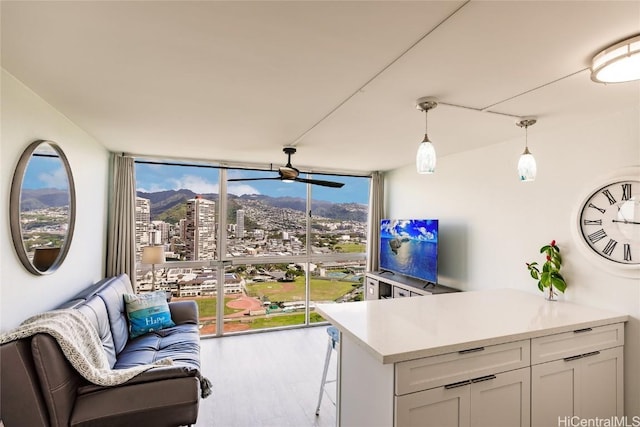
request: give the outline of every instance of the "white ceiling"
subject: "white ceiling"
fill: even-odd
[[[587,69],[593,55],[610,44],[640,32],[640,1],[471,1],[355,1],[223,2],[205,1],[1,1],[1,66],[113,151],[156,156],[257,163],[284,163],[283,146],[293,144],[299,149],[292,163],[300,168],[356,171],[387,170],[413,163],[417,146],[424,133],[424,115],[415,109],[416,98],[433,95],[441,101],[518,116],[538,116],[539,122],[529,130],[530,143],[538,132],[595,119],[601,113],[624,109],[640,102],[640,82],[606,85],[592,83]],[[429,114],[429,135],[441,157],[523,136],[514,118],[440,105]]]

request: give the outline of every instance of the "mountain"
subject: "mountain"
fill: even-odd
[[[52,188],[47,188],[43,189],[21,189],[21,210],[28,210],[41,209],[49,207],[60,207],[69,205],[69,194],[68,190],[64,190]]]
[[[195,198],[198,194],[186,189],[148,193],[144,192],[137,192],[138,196],[150,200],[151,206],[151,219],[175,224],[186,215],[186,201]],[[247,202],[257,202],[273,208],[288,209],[302,212],[306,212],[306,200],[302,198],[288,197],[273,197],[265,195],[246,195],[240,196],[228,195],[228,218],[231,222],[235,221],[236,210],[243,208]],[[316,200],[312,202],[312,216],[332,219],[343,219],[362,222],[366,222],[368,213],[366,205],[354,203],[336,203]],[[218,194],[200,194],[203,199],[218,200]],[[253,218],[244,218],[250,222]]]

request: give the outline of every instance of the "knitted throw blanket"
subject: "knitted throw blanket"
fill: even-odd
[[[147,365],[142,365],[124,369],[111,369],[97,332],[84,314],[74,309],[63,309],[51,311],[36,315],[26,320],[17,328],[7,333],[0,335],[0,344],[32,336],[39,333],[48,334],[56,340],[66,358],[82,377],[94,384],[102,386],[112,386],[121,384],[143,372],[157,366],[171,365],[174,363],[169,359],[163,359]]]

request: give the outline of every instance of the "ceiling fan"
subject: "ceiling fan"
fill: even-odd
[[[323,180],[309,179],[299,177],[299,170],[295,168],[291,165],[291,155],[296,153],[296,147],[284,147],[283,151],[287,156],[287,165],[278,168],[279,177],[263,178],[244,178],[228,179],[228,181],[240,181],[263,180],[280,180],[284,182],[299,182],[335,188],[340,188],[344,186],[344,183]]]

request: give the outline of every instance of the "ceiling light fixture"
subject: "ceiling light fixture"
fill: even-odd
[[[525,118],[516,122],[517,126],[525,128],[525,149],[518,162],[518,173],[520,181],[526,182],[535,180],[537,171],[537,168],[535,159],[528,149],[528,137],[527,130],[529,126],[531,126],[538,121],[534,118]]]
[[[425,112],[425,133],[423,141],[420,143],[416,157],[416,162],[417,172],[420,174],[430,174],[434,173],[436,164],[436,154],[434,146],[429,139],[427,134],[428,126],[428,111],[435,108],[438,104],[436,99],[432,97],[424,97],[416,100],[416,108],[424,112]]]
[[[603,83],[615,83],[626,82],[640,79],[640,35],[637,35],[617,43],[605,49],[596,55],[592,60],[591,73],[591,78],[594,82]]]

